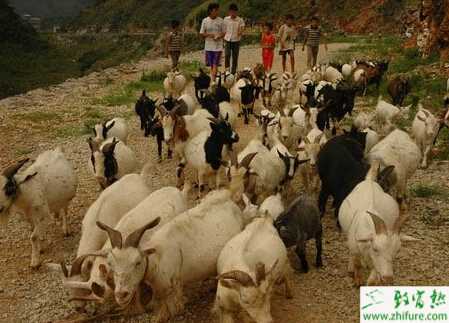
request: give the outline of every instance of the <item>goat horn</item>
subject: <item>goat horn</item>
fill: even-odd
[[[114,229],[99,221],[96,222],[96,223],[99,228],[108,233],[109,239],[110,239],[112,248],[116,248],[121,249],[122,247],[122,236],[120,232]]]
[[[257,152],[249,154],[248,155],[244,157],[242,161],[240,162],[239,167],[239,168],[243,167],[247,169],[248,169],[250,164],[254,158],[257,154]]]
[[[236,281],[240,283],[242,286],[247,287],[251,287],[255,286],[255,284],[253,280],[249,274],[245,272],[238,270],[233,270],[235,271],[230,271],[219,276],[218,279],[219,280],[231,279]]]
[[[29,161],[29,158],[25,158],[25,159],[20,160],[12,165],[8,167],[5,169],[4,170],[2,174],[7,178],[12,178],[24,165],[26,163]]]
[[[132,247],[137,248],[144,233],[148,230],[156,226],[160,223],[161,218],[157,216],[157,218],[151,221],[151,222],[137,230],[131,233],[125,240],[124,247]]]

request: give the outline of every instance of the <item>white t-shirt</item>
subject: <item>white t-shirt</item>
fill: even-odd
[[[245,22],[244,21],[241,17],[237,17],[233,19],[232,20],[231,16],[228,16],[224,18],[225,31],[226,33],[223,39],[229,42],[237,42],[241,40],[241,37],[238,32],[243,30],[245,26]]]
[[[218,35],[224,33],[225,29],[223,19],[219,17],[212,19],[209,16],[203,19],[200,31],[200,35],[201,34],[205,33]],[[205,40],[205,51],[223,51],[223,38],[221,38],[216,40],[208,36]]]

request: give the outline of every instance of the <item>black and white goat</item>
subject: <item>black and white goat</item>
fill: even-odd
[[[216,186],[219,187],[220,183],[219,170],[221,166],[228,166],[228,163],[223,160],[222,156],[224,147],[226,146],[232,149],[232,145],[239,141],[239,136],[232,128],[230,124],[226,120],[213,118],[209,118],[211,130],[202,131],[190,140],[187,143],[184,147],[184,160],[181,161],[177,173],[178,177],[183,176],[183,169],[187,164],[196,170],[200,194],[204,190],[205,186],[204,176],[208,174],[214,174],[216,177]]]

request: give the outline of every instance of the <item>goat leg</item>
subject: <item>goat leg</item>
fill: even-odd
[[[301,266],[302,272],[307,273],[309,269],[308,264],[306,257],[306,248],[305,239],[302,238],[301,237],[297,243],[296,250],[295,250],[298,257],[301,263]]]
[[[320,226],[320,230],[316,233],[315,237],[316,251],[316,267],[318,268],[323,266],[322,261],[322,230]]]

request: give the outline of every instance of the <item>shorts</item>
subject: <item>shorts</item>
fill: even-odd
[[[221,66],[221,61],[222,51],[205,51],[205,58],[206,66],[210,67],[213,66]]]
[[[279,55],[284,56],[288,54],[291,56],[294,55],[294,50],[292,49],[281,50],[283,49],[279,50]]]

